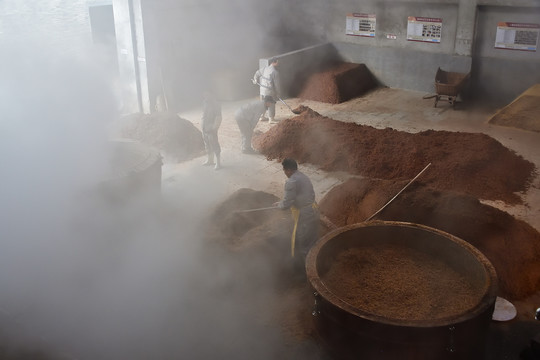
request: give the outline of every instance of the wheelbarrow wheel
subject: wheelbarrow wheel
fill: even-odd
[[[455,111],[456,98],[457,97],[449,97],[449,101],[452,106],[452,107]]]

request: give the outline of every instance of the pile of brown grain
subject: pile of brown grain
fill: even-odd
[[[189,121],[180,117],[176,114],[164,112],[158,112],[151,114],[136,113],[123,116],[111,125],[110,130],[113,137],[125,138],[135,140],[158,149],[163,157],[165,162],[178,162],[185,161],[204,154],[204,144],[202,138],[202,133]]]
[[[406,320],[436,320],[456,316],[467,312],[481,301],[482,295],[481,289],[477,289],[462,275],[443,261],[413,248],[391,244],[373,244],[369,246],[357,247],[341,252],[332,263],[327,273],[323,275],[322,280],[330,290],[342,300],[354,307],[367,313],[391,319]]]
[[[364,64],[348,63],[337,63],[330,64],[324,69],[311,75],[307,81],[298,97],[305,99],[335,104],[343,102],[357,97],[376,86],[376,82],[372,75]]]
[[[336,121],[307,108],[299,115],[283,121],[266,132],[254,138],[254,146],[269,159],[295,158],[299,163],[311,163],[326,171],[343,171],[371,178],[393,180],[411,179],[430,163],[430,167],[419,180],[437,189],[457,191],[471,195],[481,199],[500,200],[510,203],[521,203],[519,193],[526,191],[535,173],[534,165],[486,134],[429,130],[414,134],[388,128],[378,129],[369,126]]]

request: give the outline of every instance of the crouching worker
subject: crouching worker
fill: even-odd
[[[288,179],[286,181],[284,187],[284,196],[282,200],[275,205],[281,209],[291,209],[294,222],[294,227],[291,239],[291,254],[294,259],[295,270],[305,273],[305,263],[306,257],[309,251],[319,238],[319,221],[320,217],[317,205],[315,201],[315,194],[311,180],[303,173],[298,170],[297,161],[287,158],[282,161],[283,170]]]
[[[251,154],[255,153],[251,143],[254,130],[262,114],[264,114],[269,106],[276,103],[271,96],[267,96],[261,101],[257,100],[257,101],[246,104],[236,111],[235,115],[235,119],[240,130],[242,139],[241,147],[242,153]]]

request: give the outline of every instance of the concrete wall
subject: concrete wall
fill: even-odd
[[[497,21],[540,23],[540,4],[539,0],[368,0],[360,2],[353,0],[319,0],[301,1],[279,0],[239,0],[232,2],[218,2],[210,0],[53,0],[43,1],[37,6],[35,0],[0,0],[0,41],[10,41],[24,46],[26,39],[40,35],[45,36],[53,51],[84,54],[93,44],[88,7],[103,4],[113,4],[118,58],[116,65],[120,70],[119,84],[124,112],[153,111],[159,97],[164,95],[171,111],[200,104],[202,89],[213,88],[221,100],[233,100],[258,95],[258,89],[249,82],[260,61],[281,53],[281,71],[287,95],[296,94],[301,81],[321,62],[336,56],[348,61],[366,64],[380,83],[387,86],[428,92],[434,92],[434,77],[438,66],[448,71],[471,72],[473,85],[470,95],[497,102],[507,102],[533,83],[539,82],[540,51],[528,52],[493,49]],[[442,38],[440,44],[406,41],[407,16],[437,17],[443,19]],[[345,16],[352,12],[375,14],[378,19],[375,39],[345,35]],[[93,58],[97,60],[99,53],[94,46]],[[314,44],[327,44],[321,47]]]
[[[333,44],[332,51],[337,52],[339,58],[345,61],[366,64],[380,84],[386,86],[429,92],[434,92],[434,77],[439,66],[445,70],[468,73],[471,69],[471,57],[459,54],[455,49],[460,10],[459,3],[447,1],[419,2],[405,1],[370,1],[361,3],[347,0],[340,0],[321,5],[325,9],[318,14],[314,14],[325,27],[328,40]],[[438,17],[443,19],[441,43],[412,42],[406,39],[408,16]],[[375,38],[346,35],[345,31],[346,15],[353,12],[377,15]],[[300,64],[304,61],[289,60],[290,54],[284,54],[283,69],[289,61]],[[302,57],[297,52],[295,58]],[[294,90],[289,93],[295,94]]]
[[[153,0],[143,0],[145,22],[145,38],[149,48],[148,61],[148,70],[153,80],[150,84],[152,102],[161,94],[165,93],[170,110],[176,111],[183,108],[202,104],[202,91],[207,88],[213,89],[222,100],[247,97],[253,94],[254,88],[250,81],[252,74],[256,69],[258,56],[263,54],[262,46],[263,38],[254,1],[242,1],[227,3],[210,2],[206,0],[196,1],[180,1],[165,0],[157,2]]]
[[[142,4],[144,15],[150,95],[151,102],[162,93],[166,93],[169,105],[173,111],[192,106],[200,106],[202,99],[202,91],[207,88],[213,89],[221,100],[235,100],[258,95],[258,88],[251,83],[251,79],[257,68],[258,59],[302,48],[320,41],[309,34],[308,26],[303,27],[298,24],[303,22],[301,13],[291,14],[288,0],[242,0],[217,2],[209,0],[186,0],[182,1],[166,0],[143,0]]]
[[[341,42],[334,44],[338,52],[345,61],[356,63],[364,63],[382,86],[422,91],[428,93],[435,93],[434,81],[438,67],[446,71],[465,73],[471,72],[471,58],[467,56],[429,52],[404,48],[374,47],[363,45],[353,45]]]
[[[317,71],[326,64],[342,59],[333,43],[322,43],[276,56],[279,60],[280,86],[281,84],[280,95],[282,98],[293,97],[297,96],[309,76],[313,73]],[[269,64],[269,58],[265,58],[259,60],[259,68],[262,69]]]
[[[399,2],[391,1],[374,2],[359,6],[345,0],[345,3],[335,3],[332,13],[333,18],[330,28],[330,36],[343,58],[347,61],[366,64],[378,81],[385,86],[429,92],[434,92],[434,77],[439,66],[444,70],[468,73],[471,68],[471,61],[470,57],[458,55],[454,52],[459,10],[459,4],[446,1],[422,2],[403,1]],[[408,16],[416,16],[442,18],[442,34],[440,43],[415,42],[407,40],[407,30]],[[345,35],[345,17],[348,12],[359,12],[377,15],[376,34],[375,38],[370,38]],[[387,35],[392,35],[396,38],[388,38]]]
[[[329,25],[327,31],[329,41],[336,42],[343,42],[351,44],[372,46],[377,47],[404,48],[422,53],[436,53],[453,54],[458,18],[458,4],[445,1],[415,2],[405,1],[381,1],[362,3],[346,0],[332,2],[329,14]],[[442,29],[442,39],[440,43],[433,43],[406,41],[408,16],[416,16],[442,18],[443,22]],[[347,13],[355,13],[376,14],[376,34],[375,38],[345,35],[345,22]],[[396,35],[396,39],[387,39],[386,34]]]
[[[434,93],[434,82],[436,71],[440,66],[443,70],[466,73],[471,72],[471,81],[463,92],[462,97],[503,104],[509,102],[532,84],[540,82],[540,50],[529,52],[494,49],[496,27],[499,21],[505,21],[540,24],[540,2],[532,0],[505,1],[467,0],[443,0],[421,1],[403,0],[358,2],[351,0],[339,0],[328,2],[314,0],[313,8],[319,9],[310,13],[314,22],[324,27],[327,39],[344,61],[366,64],[381,85]],[[407,16],[417,16],[443,18],[441,43],[412,42],[407,39]],[[353,12],[377,15],[376,36],[372,38],[346,35],[345,30],[346,15]],[[282,67],[286,67],[291,54],[283,54]],[[290,59],[291,64],[301,64],[305,60]],[[287,68],[290,76],[295,77],[294,71]],[[294,58],[303,58],[297,51]],[[316,33],[321,29],[313,27]],[[305,51],[313,52],[311,48]]]
[[[171,0],[115,0],[115,5],[127,2],[140,2],[140,24],[134,24],[144,32],[144,43],[139,37],[137,48],[145,51],[145,57],[135,56],[140,64],[130,64],[124,59],[125,70],[140,77],[139,92],[146,103],[142,108],[154,111],[158,98],[164,97],[171,111],[200,104],[202,90],[212,88],[221,100],[233,100],[257,95],[258,89],[249,82],[259,60],[266,61],[269,57],[280,54],[284,96],[294,96],[310,71],[331,58],[366,64],[381,85],[434,93],[434,80],[437,69],[466,73],[471,72],[471,86],[464,90],[462,97],[502,103],[510,101],[525,88],[538,81],[538,52],[532,53],[493,49],[497,21],[537,22],[540,3],[535,0],[498,1],[494,0],[438,0],[424,1],[402,0],[375,0],[359,2],[351,0],[312,0],[308,5],[303,2],[245,0],[224,4],[208,0],[188,0],[180,2]],[[443,18],[441,43],[412,42],[406,39],[408,16],[417,16]],[[376,38],[345,35],[345,16],[352,12],[375,14],[377,18]],[[499,76],[501,67],[505,68],[509,78],[519,80],[510,84]],[[128,44],[120,50],[127,51],[130,58],[134,56]],[[120,9],[115,12],[120,20],[125,10]]]
[[[484,99],[495,104],[505,104],[510,102],[518,95],[534,84],[540,83],[540,42],[536,45],[539,47],[536,52],[500,49],[494,48],[497,23],[501,21],[524,23],[533,23],[540,24],[540,4],[536,7],[481,6],[478,12],[478,18],[473,52],[472,95],[480,100]]]

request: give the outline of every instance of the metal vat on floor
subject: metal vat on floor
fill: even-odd
[[[497,289],[497,280],[494,268],[485,256],[468,243],[450,234],[423,225],[400,222],[373,221],[343,227],[326,235],[312,248],[306,260],[306,267],[308,279],[314,291],[315,302],[314,317],[320,340],[336,359],[420,359],[424,360],[465,359],[484,359],[487,332],[495,304]],[[445,274],[451,274],[464,285],[458,296],[457,283]],[[402,278],[410,269],[412,276]],[[431,298],[438,298],[443,304],[438,303]],[[343,266],[347,261],[354,266]]]

